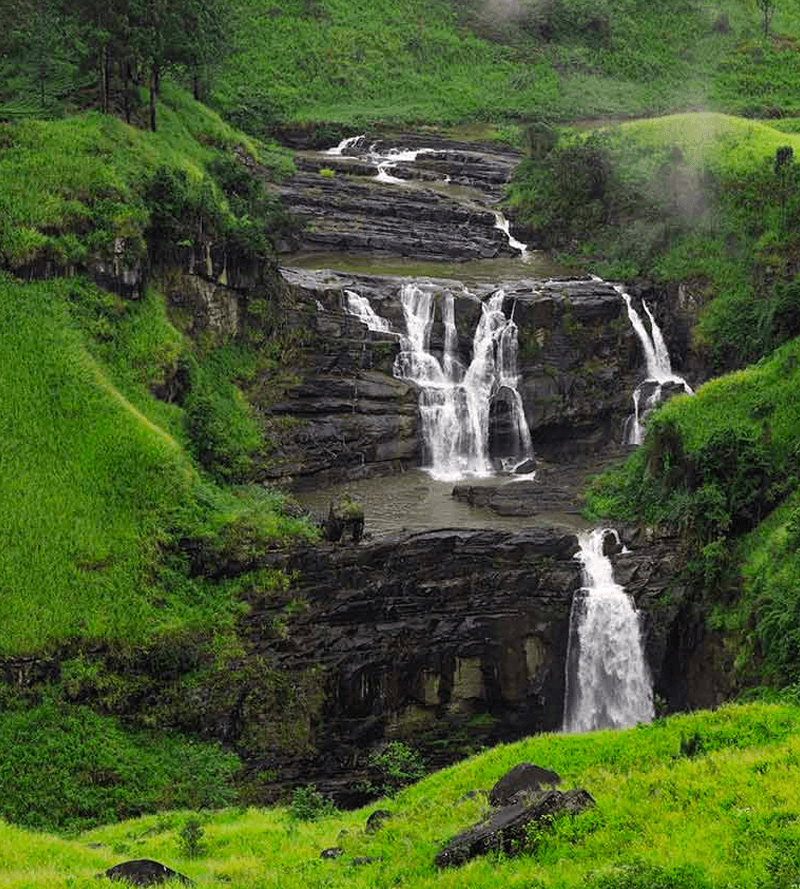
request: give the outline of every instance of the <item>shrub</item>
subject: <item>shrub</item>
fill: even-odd
[[[367,764],[379,777],[377,782],[369,782],[368,791],[386,795],[394,793],[403,787],[422,778],[425,773],[424,761],[419,753],[415,751],[402,741],[392,741],[384,745],[381,749],[370,754]]]
[[[204,834],[204,830],[199,820],[195,817],[189,817],[180,832],[179,839],[180,852],[186,857],[191,858],[197,858],[204,853],[205,847],[202,841]]]
[[[333,803],[327,798],[313,785],[308,785],[295,788],[292,795],[292,800],[289,810],[290,817],[298,821],[314,821],[335,814],[337,810]]]

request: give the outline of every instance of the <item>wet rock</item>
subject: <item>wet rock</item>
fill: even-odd
[[[561,778],[557,773],[527,762],[523,762],[514,767],[496,782],[489,794],[489,803],[494,806],[505,806],[521,793],[531,793],[541,790],[545,785],[554,786],[561,783]]]
[[[602,551],[604,556],[609,557],[616,555],[622,552],[623,546],[620,538],[616,533],[609,531],[604,535],[602,543]]]
[[[504,806],[487,822],[477,824],[453,838],[435,857],[435,863],[438,868],[459,866],[476,857],[491,852],[502,851],[511,857],[525,852],[528,825],[532,823],[545,824],[564,814],[577,814],[595,804],[591,796],[586,790],[571,790],[565,793],[555,790],[541,792],[530,805],[520,803]]]
[[[114,881],[124,881],[131,885],[138,886],[153,886],[173,880],[178,880],[182,885],[194,886],[194,882],[187,877],[156,861],[145,859],[127,861],[114,866],[99,874],[98,878],[106,877]]]
[[[331,542],[337,542],[349,533],[353,543],[358,543],[363,536],[364,528],[364,512],[362,504],[351,500],[348,493],[337,501],[331,501],[328,515],[324,525],[324,531],[325,539]]]
[[[371,813],[366,822],[365,827],[365,833],[374,833],[381,829],[386,821],[392,817],[392,813],[386,810],[377,809]]]
[[[529,474],[535,471],[537,466],[537,461],[533,457],[517,465],[514,469],[514,474],[520,475]]]

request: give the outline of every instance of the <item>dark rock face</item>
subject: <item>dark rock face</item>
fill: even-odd
[[[294,619],[286,639],[270,642],[268,629],[273,616],[268,607],[250,617],[250,640],[255,649],[281,668],[298,671],[316,665],[327,674],[326,703],[315,734],[316,757],[304,760],[258,763],[265,768],[281,767],[285,781],[311,781],[343,805],[363,802],[355,788],[367,777],[368,750],[385,739],[404,738],[422,751],[429,766],[444,765],[479,743],[489,743],[561,726],[571,594],[580,584],[576,537],[555,531],[531,530],[516,532],[443,530],[392,538],[350,547],[319,547],[276,558],[272,563],[301,573],[291,595],[308,602],[308,609]]]
[[[510,804],[520,793],[531,793],[541,790],[544,784],[554,786],[561,783],[561,777],[554,772],[526,762],[517,765],[496,782],[489,794],[489,801],[492,806],[504,806]]]
[[[562,793],[556,790],[544,791],[530,804],[519,803],[504,806],[486,823],[481,822],[453,838],[435,857],[435,863],[438,868],[459,866],[480,855],[501,850],[510,856],[520,855],[526,849],[528,825],[532,823],[545,824],[564,814],[575,815],[595,805],[588,791],[576,789]]]
[[[265,415],[269,436],[277,448],[263,467],[264,479],[291,480],[300,487],[389,472],[421,462],[422,446],[418,433],[416,387],[392,376],[392,364],[399,350],[397,335],[372,331],[344,311],[345,289],[368,297],[374,310],[400,333],[405,329],[399,291],[409,279],[284,269],[282,274],[300,307],[295,310],[291,322],[307,332],[307,341],[291,371],[296,377],[275,390],[266,385],[259,406]],[[624,421],[631,409],[631,394],[639,378],[638,343],[622,310],[622,300],[611,286],[588,280],[500,282],[519,329],[520,389],[536,455],[559,462],[583,455],[612,452],[621,444]],[[471,359],[472,339],[481,311],[481,303],[495,288],[483,285],[468,293],[457,281],[433,282],[455,296],[460,355],[467,365]],[[502,456],[509,448],[508,404],[501,391],[492,406],[490,436],[494,456]],[[431,338],[433,354],[441,351],[444,335],[441,309],[437,307]]]
[[[530,529],[516,532],[445,530],[403,535],[347,546],[320,546],[288,554],[271,554],[263,563],[299,574],[288,596],[307,603],[307,608],[293,618],[284,637],[277,640],[269,630],[283,603],[263,603],[249,616],[246,631],[253,650],[278,669],[294,675],[315,667],[324,679],[324,700],[309,739],[314,753],[283,754],[249,761],[251,769],[280,769],[281,778],[271,789],[276,793],[295,782],[312,782],[340,805],[361,805],[368,799],[357,789],[369,776],[368,753],[386,740],[403,739],[420,752],[429,767],[443,766],[481,745],[513,740],[538,731],[559,730],[562,724],[566,660],[572,597],[582,584],[576,537],[552,529]],[[647,659],[657,691],[669,709],[713,706],[731,692],[721,639],[704,629],[704,617],[692,603],[691,592],[675,582],[681,565],[677,541],[632,535],[623,530],[622,539],[629,551],[611,552],[616,578],[632,594],[640,611]]]
[[[502,150],[495,146],[478,146],[409,134],[400,134],[389,139],[365,139],[363,145],[353,150],[353,156],[312,153],[295,157],[299,172],[280,186],[282,203],[308,225],[302,235],[303,248],[328,251],[373,252],[430,260],[443,259],[454,261],[514,255],[517,251],[509,247],[505,235],[496,228],[495,215],[486,204],[496,202],[521,156],[512,150]],[[391,176],[415,184],[404,188],[374,180],[379,168],[369,156],[368,147],[380,153],[401,146],[405,149],[427,149],[413,162],[400,162],[392,166]],[[435,192],[422,183],[443,183],[446,178],[451,184],[469,188],[473,194],[471,201],[455,200],[440,188]],[[336,175],[320,175],[320,170],[330,171]]]
[[[131,885],[140,886],[149,886],[158,885],[167,881],[176,880],[185,885],[191,886],[195,885],[192,880],[162,864],[152,860],[142,859],[129,861],[113,866],[98,877],[104,876],[113,881],[124,881]]]

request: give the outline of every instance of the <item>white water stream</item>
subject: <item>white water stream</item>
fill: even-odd
[[[584,586],[573,598],[567,659],[564,730],[570,732],[582,732],[606,728],[621,728],[652,720],[654,715],[651,679],[642,648],[638,615],[628,594],[614,580],[611,562],[603,552],[603,542],[608,533],[618,538],[616,532],[606,528],[579,534],[580,551],[577,557],[582,563]]]
[[[348,155],[361,158],[376,165],[377,169],[375,180],[384,183],[398,185],[408,185],[408,180],[394,175],[390,172],[400,163],[414,163],[420,155],[436,153],[436,149],[427,148],[415,149],[393,148],[379,150],[375,141],[367,146],[365,134],[346,138],[332,148],[327,149],[322,153],[334,156]],[[510,231],[510,222],[501,212],[494,210],[495,227],[505,235],[508,245],[514,250],[519,251],[522,262],[529,263],[532,258],[528,246],[514,237]],[[449,183],[451,177],[445,176],[442,183]]]
[[[504,292],[499,290],[483,303],[472,343],[472,358],[467,366],[459,357],[459,339],[455,317],[455,298],[452,292],[427,282],[403,284],[400,294],[405,323],[405,333],[394,332],[386,320],[377,315],[366,298],[350,290],[345,291],[347,311],[361,320],[370,330],[392,333],[400,340],[400,351],[393,365],[394,376],[414,383],[419,389],[419,408],[426,469],[435,480],[448,481],[492,476],[496,470],[511,471],[533,456],[532,442],[518,386],[517,361],[517,325],[503,312]],[[501,457],[490,454],[490,416],[494,399],[501,399],[507,414],[505,421],[513,440]],[[441,358],[431,352],[430,339],[437,304],[440,308],[444,333]]]
[[[647,376],[637,387],[633,394],[634,412],[626,424],[624,435],[624,444],[638,445],[642,443],[644,436],[642,421],[647,412],[661,401],[663,387],[664,383],[673,383],[682,387],[685,393],[693,395],[693,391],[683,378],[675,374],[672,370],[670,356],[662,333],[652,313],[643,299],[642,304],[650,323],[649,333],[641,317],[632,304],[632,299],[621,285],[615,285],[615,289],[625,301],[630,322],[642,346],[645,356]]]

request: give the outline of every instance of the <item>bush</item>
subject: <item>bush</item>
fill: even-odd
[[[637,862],[618,869],[610,873],[598,875],[588,882],[588,889],[713,889],[712,883],[700,867],[691,865],[682,865],[674,867],[664,867],[643,862]]]
[[[333,803],[327,798],[313,785],[309,785],[295,788],[292,795],[292,800],[289,810],[290,817],[298,821],[313,821],[336,814],[337,810]]]
[[[391,741],[383,746],[380,750],[370,754],[367,764],[379,776],[377,782],[370,782],[367,791],[387,795],[394,793],[403,787],[422,778],[425,773],[425,764],[420,754],[401,741]]]

